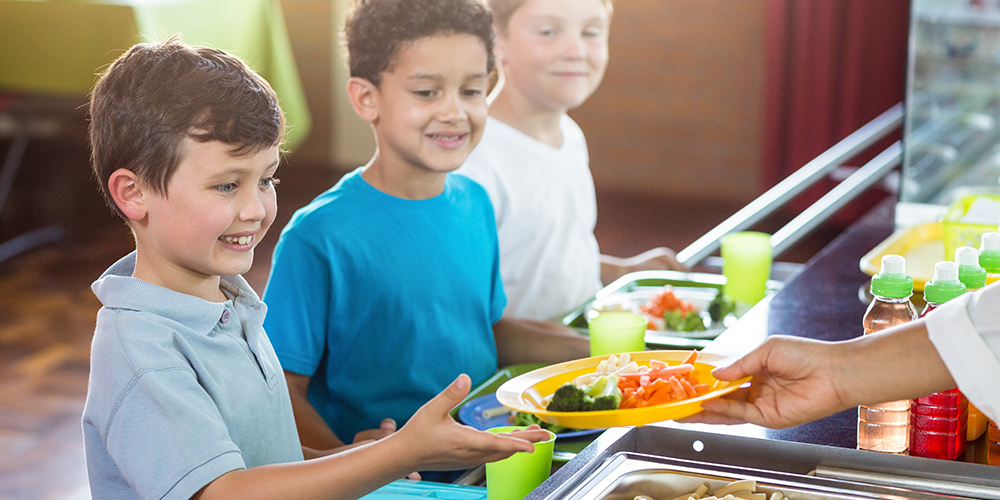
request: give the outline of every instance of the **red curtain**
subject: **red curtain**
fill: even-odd
[[[767,0],[765,13],[766,75],[764,161],[766,187],[770,187],[875,117],[904,99],[910,0]],[[798,212],[833,186],[828,183],[801,196],[790,208]],[[849,164],[860,165],[899,138],[902,134],[896,133],[872,147],[872,152],[858,157]],[[851,213],[859,210],[844,209],[836,220],[855,219]]]

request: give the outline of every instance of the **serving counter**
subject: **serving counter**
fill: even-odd
[[[861,498],[940,498],[932,492],[971,498],[1000,498],[1000,468],[985,465],[985,444],[980,440],[970,444],[966,454],[953,462],[856,450],[857,410],[850,409],[801,426],[778,431],[750,425],[728,426],[666,422],[643,427],[609,429],[528,497],[532,500],[563,498],[626,498],[629,488],[611,486],[611,476],[649,469],[662,470],[694,467],[697,478],[713,474],[733,478],[754,477],[805,488],[844,488]],[[785,283],[784,287],[750,310],[703,351],[740,357],[771,335],[791,335],[827,341],[846,340],[863,334],[861,321],[867,306],[867,288],[870,278],[858,268],[863,255],[893,233],[894,200],[887,200],[850,227],[808,263],[802,272]],[[817,472],[835,477],[843,470],[852,481],[812,478]],[[871,481],[887,484],[897,483],[904,491],[870,485]],[[607,489],[607,495],[596,495],[593,489]],[[810,493],[808,498],[824,498]]]

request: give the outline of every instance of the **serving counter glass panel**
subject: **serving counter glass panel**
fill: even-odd
[[[913,0],[912,8],[907,86],[906,92],[905,147],[900,198],[902,202],[947,205],[969,194],[1000,194],[1000,71],[1000,3],[993,0]]]

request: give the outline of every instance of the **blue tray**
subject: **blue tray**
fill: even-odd
[[[494,393],[490,393],[471,400],[460,407],[458,417],[461,422],[480,430],[485,430],[490,428],[511,425],[507,420],[510,414],[506,413],[490,418],[483,415],[483,411],[501,407]],[[556,433],[557,439],[564,439],[601,434],[605,429],[585,429]]]
[[[361,498],[361,500],[417,500],[417,497],[431,498],[449,500],[486,500],[486,487],[470,486],[428,481],[416,481],[403,479],[395,481]]]

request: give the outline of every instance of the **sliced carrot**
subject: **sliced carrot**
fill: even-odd
[[[669,403],[672,400],[671,391],[668,389],[664,390],[660,390],[650,396],[647,400],[650,405],[653,405]]]
[[[674,399],[685,399],[687,396],[687,394],[677,377],[672,377],[668,379],[668,381],[671,387],[671,394]]]
[[[686,393],[688,397],[693,397],[697,395],[697,394],[693,387],[686,379],[680,378],[679,380]]]
[[[694,363],[698,358],[699,354],[697,350],[692,350],[690,354],[683,360],[681,364],[689,364],[693,365]]]

